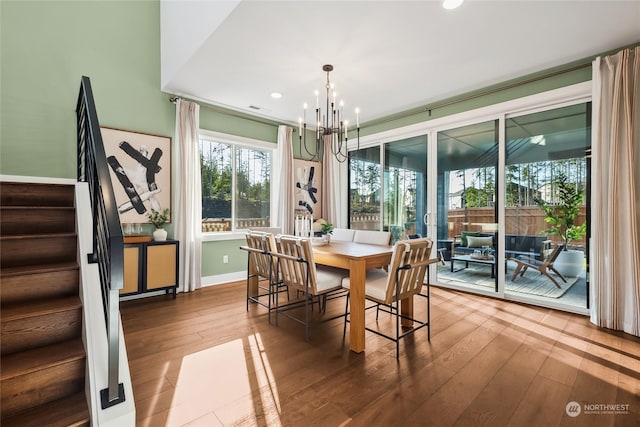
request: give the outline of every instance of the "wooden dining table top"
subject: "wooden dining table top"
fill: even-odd
[[[368,267],[375,267],[389,264],[393,250],[393,246],[377,245],[343,241],[333,241],[328,244],[320,246],[313,246],[314,259],[317,264],[328,265],[341,268],[350,269],[350,260],[364,260]]]

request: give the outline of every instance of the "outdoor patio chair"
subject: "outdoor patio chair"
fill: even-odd
[[[541,275],[545,275],[547,277],[554,283],[556,287],[561,288],[555,278],[549,274],[549,270],[553,271],[556,275],[566,283],[568,282],[563,275],[554,268],[553,264],[564,247],[563,245],[557,245],[544,260],[540,261],[534,259],[530,257],[522,256],[511,259],[518,264],[517,265],[511,279],[513,282],[519,274],[522,277],[529,267],[530,268],[539,271]]]

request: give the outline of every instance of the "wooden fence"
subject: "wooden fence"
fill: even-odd
[[[463,230],[490,232],[497,232],[497,227],[494,208],[468,208],[464,209],[456,209],[448,211],[448,239],[460,235]],[[532,236],[539,235],[541,231],[549,228],[549,226],[545,221],[545,213],[538,207],[531,206],[529,207],[509,207],[505,209],[505,234],[524,235]],[[582,206],[576,223],[579,224],[586,222],[586,207]],[[555,243],[561,243],[562,241],[559,237],[549,235],[549,238]],[[579,241],[572,242],[573,245],[585,245],[585,237]]]

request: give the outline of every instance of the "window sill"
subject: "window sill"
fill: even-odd
[[[245,240],[246,232],[240,231],[232,232],[208,233],[202,233],[202,242],[228,241],[231,240]]]

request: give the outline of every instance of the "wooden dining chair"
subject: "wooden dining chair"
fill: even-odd
[[[429,264],[437,262],[436,258],[430,258],[433,242],[429,237],[420,239],[404,240],[396,242],[388,272],[381,270],[368,270],[365,285],[365,299],[376,303],[366,309],[375,308],[395,316],[395,334],[391,335],[368,326],[364,329],[396,342],[396,358],[399,358],[399,340],[426,326],[428,340],[430,340],[430,287],[428,280],[425,285],[424,280]],[[400,300],[416,296],[425,297],[427,304],[426,321],[421,320],[402,314],[400,307]],[[401,318],[416,322],[418,326],[403,332],[400,331],[400,322]],[[345,288],[350,288],[350,283],[348,277],[342,281]],[[343,335],[346,335],[346,324],[349,319],[345,316]],[[348,295],[345,312],[348,313],[349,296]],[[422,293],[423,286],[426,286],[426,292]]]
[[[355,235],[355,230],[350,229],[338,228],[334,228],[331,233],[331,240],[334,241],[346,241],[350,242],[353,241],[354,233]]]
[[[355,230],[353,241],[357,243],[362,243],[380,245],[389,245],[391,241],[391,233],[387,231],[365,230]]]
[[[545,259],[541,261],[539,261],[534,258],[524,256],[520,256],[510,259],[518,264],[517,265],[511,279],[513,282],[519,274],[522,277],[529,268],[539,271],[541,275],[544,275],[552,281],[556,287],[561,288],[555,278],[549,274],[549,271],[553,271],[560,279],[567,283],[566,279],[559,271],[554,268],[553,264],[565,246],[562,245],[557,245]]]
[[[271,317],[271,312],[275,307],[275,296],[282,292],[286,292],[289,299],[288,287],[283,282],[278,270],[277,260],[271,254],[277,250],[275,238],[273,234],[259,231],[251,231],[246,234],[246,245],[240,248],[248,252],[247,275],[247,285],[246,308],[248,312],[250,302],[260,304],[268,309],[268,318],[270,323]],[[257,294],[251,295],[250,284],[251,278],[255,278],[258,282]]]
[[[327,295],[346,294],[342,286],[342,279],[347,275],[346,271],[335,269],[317,269],[315,263],[310,239],[284,235],[277,238],[277,251],[274,255],[278,261],[278,266],[282,279],[283,284],[287,285],[289,289],[299,291],[303,296],[302,301],[294,301],[281,307],[278,296],[276,294],[276,326],[278,322],[278,316],[281,314],[305,326],[305,340],[309,339],[309,328],[310,324],[309,313],[315,298],[320,298],[326,300]],[[300,318],[288,313],[289,310],[304,307],[304,317]],[[345,316],[345,313],[333,317],[322,319],[323,322]]]

